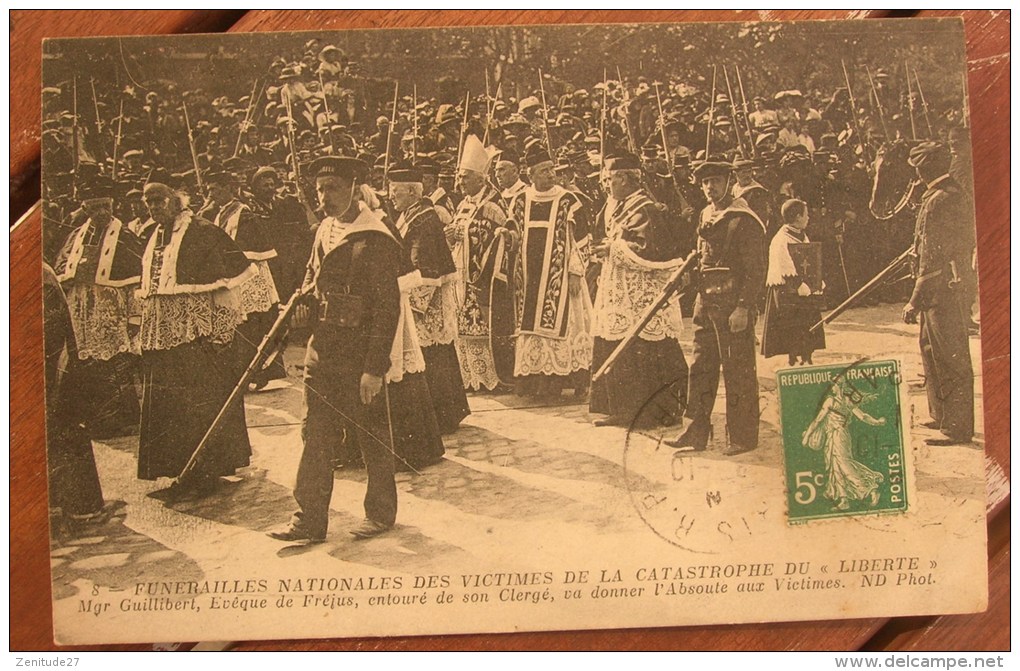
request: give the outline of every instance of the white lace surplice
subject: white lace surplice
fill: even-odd
[[[577,371],[587,369],[591,367],[593,344],[591,325],[592,305],[582,277],[570,273],[569,278],[568,310],[566,336],[562,339],[522,333],[517,336],[516,349],[515,375],[520,376],[539,374],[565,376]]]
[[[652,262],[638,257],[623,240],[617,239],[611,245],[601,273],[594,311],[594,336],[613,341],[622,340],[630,328],[638,322],[645,311],[659,295],[676,269],[682,263],[681,259],[658,262]],[[678,298],[674,296],[655,316],[641,332],[639,337],[644,340],[659,341],[668,337],[679,341],[682,333],[682,321]]]
[[[457,277],[454,273],[440,279],[440,286],[425,285],[414,288],[410,293],[409,298],[422,347],[452,343],[457,335],[458,320]]]
[[[274,302],[272,298],[276,292],[261,274],[255,273],[235,288],[221,288],[205,292],[170,294],[153,294],[141,299],[141,349],[146,350],[163,350],[182,345],[201,337],[207,337],[217,343],[229,343],[233,337],[234,329],[243,322],[248,314],[268,311]]]
[[[66,296],[80,359],[108,360],[120,353],[139,353],[139,341],[137,334],[133,338],[128,329],[128,318],[136,312],[134,304],[134,287],[110,287],[87,283],[72,282],[67,288]]]

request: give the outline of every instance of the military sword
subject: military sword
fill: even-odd
[[[458,147],[457,168],[459,170],[464,150],[465,134],[467,126],[470,103],[470,91],[468,90],[465,96],[465,101],[464,112],[461,127]]]
[[[296,123],[293,116],[292,102],[290,94],[288,90],[284,89],[284,96],[287,108],[288,122],[288,139],[290,147],[291,160],[296,184],[299,191],[302,189],[300,181],[299,163],[297,157],[297,150],[295,144],[295,135],[294,131]]]
[[[837,248],[839,256],[842,274],[843,276],[848,295],[851,293],[850,286],[846,270],[843,249],[843,245],[841,239],[837,241]]]
[[[77,76],[73,78],[73,109],[72,132],[72,150],[73,154],[72,161],[72,198],[77,200],[78,182],[80,162],[80,144],[78,122]]]

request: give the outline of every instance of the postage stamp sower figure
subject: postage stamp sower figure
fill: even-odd
[[[777,373],[787,488],[788,516],[791,523],[813,519],[882,512],[905,511],[908,505],[905,479],[903,437],[901,415],[899,362],[889,360],[846,365],[800,368]]]

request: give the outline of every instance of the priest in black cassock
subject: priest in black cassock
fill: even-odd
[[[79,371],[77,379],[81,400],[85,405],[83,418],[90,437],[96,439],[135,434],[138,428],[139,406],[130,371],[137,363],[138,348],[136,291],[140,282],[141,241],[113,214],[112,183],[97,180],[85,189],[82,210],[86,219],[67,239],[56,263],[55,271],[67,299],[67,307],[74,330]]]
[[[262,340],[275,322],[279,309],[280,298],[270,264],[277,256],[265,218],[256,215],[248,204],[240,199],[240,177],[229,170],[207,173],[206,180],[210,185],[210,201],[216,204],[210,211],[213,217],[212,223],[230,236],[253,266],[270,292],[271,308],[267,311],[253,311],[247,314],[245,321],[237,330],[233,349],[238,359],[238,364],[242,371],[253,359]],[[277,355],[265,363],[252,377],[251,383],[255,389],[261,389],[271,380],[285,379],[287,375],[282,356]]]
[[[227,233],[183,208],[179,195],[163,183],[147,183],[143,196],[156,227],[143,253],[140,296],[141,320],[140,339],[143,369],[143,393],[138,460],[138,477],[148,480],[179,476],[243,373],[230,349],[237,328],[251,312],[265,312],[272,304],[272,290]],[[251,453],[242,399],[239,395],[188,476],[176,482],[163,496],[169,498],[208,493],[220,477],[248,464]]]
[[[411,167],[389,171],[391,197],[395,209],[401,213],[396,222],[396,227],[412,266],[416,285],[409,293],[410,304],[426,364],[425,373],[440,429],[444,434],[455,431],[463,419],[470,413],[454,341],[457,335],[457,273],[444,233],[443,226],[431,201],[423,196],[422,176],[420,170]]]
[[[677,222],[642,189],[640,160],[632,154],[608,158],[606,167],[610,180],[610,197],[592,226],[596,255],[603,259],[594,311],[594,329],[593,370],[597,370],[660,294],[682,261],[679,257],[682,238]],[[686,403],[688,368],[680,343],[682,324],[679,300],[675,295],[643,330],[609,373],[592,386],[589,411],[607,415],[594,421],[595,425],[673,425],[679,422]]]

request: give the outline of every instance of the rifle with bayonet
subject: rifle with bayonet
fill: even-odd
[[[897,257],[885,268],[809,329],[812,332],[831,322],[855,305],[863,298],[894,275],[900,272],[905,265],[909,265],[915,255],[915,248],[911,246]]]
[[[256,96],[256,89],[258,85],[258,78],[253,83],[253,87],[245,117],[240,126],[240,128],[232,156],[235,157],[238,155],[243,137],[252,121],[253,113],[258,100],[261,96],[261,90],[258,91],[258,96]]]
[[[852,117],[854,124],[854,131],[858,141],[867,170],[871,174],[873,170],[872,166],[873,162],[868,147],[864,141],[864,136],[862,126],[858,114],[857,107],[850,79],[846,68],[845,61],[841,61],[845,81],[847,88],[851,109]]]
[[[729,104],[730,104],[732,121],[731,125],[733,128],[738,151],[742,158],[749,158],[750,154],[745,147],[737,115],[737,110],[730,79],[728,73],[728,69],[724,64],[724,77],[727,89]]]
[[[750,120],[744,88],[738,64],[734,66],[738,83],[739,91],[741,95],[741,104],[744,117],[744,121],[751,147],[752,156],[757,157],[758,153]]]
[[[203,185],[195,143],[186,104],[182,99],[182,107],[184,114],[190,151],[192,158],[195,171],[198,189],[201,191],[203,190]]]
[[[300,289],[294,294],[280,312],[271,328],[263,338],[255,354],[240,379],[234,387],[179,475],[172,482],[169,489],[173,490],[182,483],[196,466],[202,453],[206,450],[211,438],[222,423],[229,409],[247,389],[251,379],[263,366],[263,362],[270,360],[284,344],[284,337],[288,323],[296,308],[300,303],[303,295]]]
[[[700,260],[700,253],[696,251],[690,254],[675,271],[657,297],[646,309],[639,320],[630,328],[625,336],[593,376],[592,380],[593,384],[610,372],[616,362],[638,337],[642,331],[658,313],[683,287],[685,277]]]

